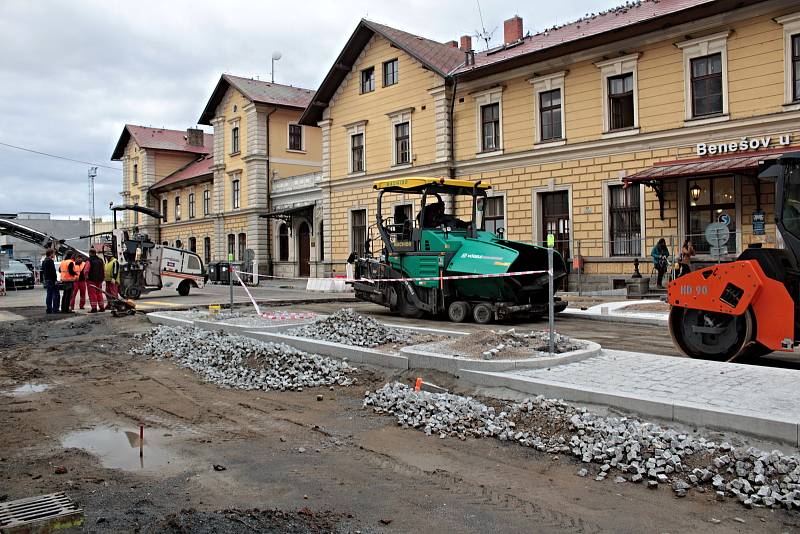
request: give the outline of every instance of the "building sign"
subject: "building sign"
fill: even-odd
[[[755,138],[743,137],[738,141],[730,141],[715,143],[697,143],[696,148],[696,156],[716,155],[755,151],[777,146],[786,146],[792,143],[792,134],[782,134],[776,137],[772,136],[753,137]]]
[[[753,235],[765,235],[765,227],[766,215],[764,210],[757,210],[752,213],[752,221]]]

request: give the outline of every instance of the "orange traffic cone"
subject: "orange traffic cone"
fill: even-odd
[[[418,377],[416,380],[414,389],[416,390],[414,391],[420,391],[422,387],[423,383],[423,381],[421,377]]]

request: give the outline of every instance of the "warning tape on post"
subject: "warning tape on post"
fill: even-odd
[[[277,312],[273,311],[269,312],[262,312],[257,302],[248,288],[239,275],[239,272],[234,268],[230,269],[235,275],[239,283],[245,291],[254,307],[257,315],[267,320],[282,321],[304,319],[312,319],[316,317],[315,312]],[[249,275],[252,273],[242,273]]]
[[[382,282],[404,282],[437,281],[459,280],[476,279],[499,278],[540,274],[549,274],[549,270],[531,270],[525,271],[485,274],[453,275],[426,277],[412,277],[379,279],[361,278],[336,278],[342,280],[346,283],[361,282],[371,283]],[[308,278],[292,277],[283,277],[257,274],[255,273],[242,272],[241,274],[262,278],[293,280],[308,280]]]

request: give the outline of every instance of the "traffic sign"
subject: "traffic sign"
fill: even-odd
[[[730,226],[731,220],[731,216],[727,213],[723,213],[718,217],[718,221],[723,224],[727,226]]]
[[[716,223],[712,223],[707,226],[705,230],[705,236],[706,240],[712,248],[721,248],[726,245],[730,238],[730,233],[727,225],[722,222],[718,222]]]

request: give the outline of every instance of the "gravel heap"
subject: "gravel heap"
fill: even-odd
[[[578,458],[582,463],[600,465],[595,479],[602,480],[613,470],[622,474],[614,480],[638,483],[645,482],[651,488],[670,483],[676,495],[683,498],[692,487],[698,491],[715,490],[718,501],[732,496],[747,507],[783,507],[800,510],[800,457],[786,455],[779,451],[766,452],[753,447],[738,448],[631,418],[600,416],[557,400],[546,399],[541,396],[510,405],[499,411],[472,398],[445,393],[418,392],[403,384],[395,382],[365,395],[364,404],[379,413],[394,415],[400,426],[422,429],[427,435],[450,436],[461,438],[491,436],[553,454],[566,454]],[[589,470],[583,467],[578,474],[585,477]]]
[[[343,361],[306,353],[284,344],[267,343],[240,336],[186,327],[174,327],[161,325],[147,334],[135,336],[142,341],[139,348],[131,349],[131,354],[159,359],[169,359],[200,374],[204,379],[221,387],[251,390],[293,390],[300,391],[305,387],[330,386],[334,385],[349,386],[357,381],[349,375],[355,370]]]
[[[359,314],[352,309],[348,308],[338,311],[324,319],[320,319],[311,324],[294,328],[286,331],[285,334],[292,336],[305,337],[356,346],[372,348],[390,343],[404,343],[410,340],[410,335],[402,330],[384,326],[374,319]]]

